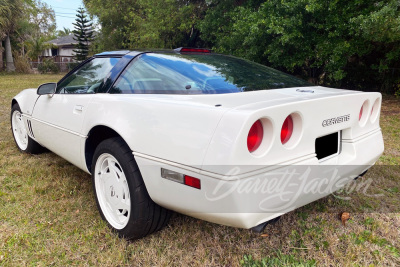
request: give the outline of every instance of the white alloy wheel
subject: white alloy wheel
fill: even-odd
[[[120,164],[115,157],[107,153],[103,153],[98,158],[95,164],[94,180],[97,199],[102,212],[105,218],[113,228],[120,230],[124,228],[128,223],[131,213],[131,203],[128,183],[124,172]]]
[[[19,148],[23,151],[27,150],[28,144],[28,136],[26,128],[24,123],[23,120],[21,112],[17,110],[13,110],[15,111],[12,114],[12,129],[15,140]]]
[[[100,142],[97,146],[93,155],[93,162],[90,166],[97,207],[101,216],[108,224],[119,236],[130,240],[141,238],[159,230],[167,224],[171,214],[171,212],[153,202],[148,193],[144,182],[131,150],[122,138],[118,137],[112,137]]]

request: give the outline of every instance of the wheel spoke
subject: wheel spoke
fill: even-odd
[[[122,188],[123,192],[122,193],[123,199],[130,199],[129,188],[126,180],[123,184],[122,182]]]
[[[111,176],[107,173],[101,173],[99,176],[99,180],[101,183],[104,188],[106,183],[106,182],[110,177]]]
[[[111,173],[112,165],[113,167],[113,163],[112,159],[107,158],[106,162],[107,168]]]
[[[109,165],[110,171],[111,173],[112,171],[114,176],[115,174],[117,178],[120,179],[123,175],[124,177],[123,171],[118,168],[117,166],[117,162],[111,161],[111,164]],[[119,164],[118,165],[119,167]]]

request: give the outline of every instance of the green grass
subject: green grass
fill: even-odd
[[[49,153],[33,156],[20,153],[15,146],[10,129],[9,116],[11,99],[21,90],[29,87],[36,88],[39,84],[59,80],[62,75],[10,75],[0,74],[0,247],[0,266],[55,266],[76,265],[117,266],[148,265],[167,266],[171,265],[276,266],[300,266],[327,265],[335,266],[400,265],[400,217],[398,212],[400,205],[399,187],[400,181],[400,100],[387,96],[383,102],[381,121],[385,143],[385,151],[381,158],[365,177],[374,179],[370,192],[384,195],[380,198],[369,198],[358,192],[349,193],[353,201],[347,201],[331,196],[327,197],[284,215],[276,224],[268,225],[264,232],[267,236],[253,233],[247,230],[217,225],[177,214],[173,216],[170,223],[165,229],[145,238],[132,242],[120,239],[110,231],[99,215],[95,205],[90,176],[54,154]],[[345,228],[338,219],[337,212],[344,209],[352,214]],[[364,213],[356,212],[361,207],[368,211]],[[360,185],[364,179],[358,179],[355,185]],[[373,212],[380,207],[383,212]]]
[[[277,255],[271,257],[267,257],[260,260],[257,260],[253,259],[251,255],[249,256],[244,256],[244,259],[241,261],[241,265],[245,267],[251,267],[278,266],[276,267],[283,266],[298,266],[309,267],[316,266],[316,261],[314,260],[305,260],[307,261],[297,259],[292,255],[287,255],[283,254],[278,251]]]

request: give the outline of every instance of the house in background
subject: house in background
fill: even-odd
[[[53,57],[55,62],[62,63],[75,62],[74,58],[73,58],[75,54],[73,51],[78,43],[78,42],[74,40],[74,36],[75,35],[71,34],[66,36],[64,36],[47,42],[45,43],[50,44],[53,46],[43,51],[42,56],[42,58],[51,57]]]

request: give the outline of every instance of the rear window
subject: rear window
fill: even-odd
[[[310,83],[265,66],[249,61],[229,56],[214,54],[165,54],[147,53],[139,56],[131,62],[116,82],[110,92],[112,93],[133,94],[211,94],[230,93],[259,90],[296,87],[313,86]]]

